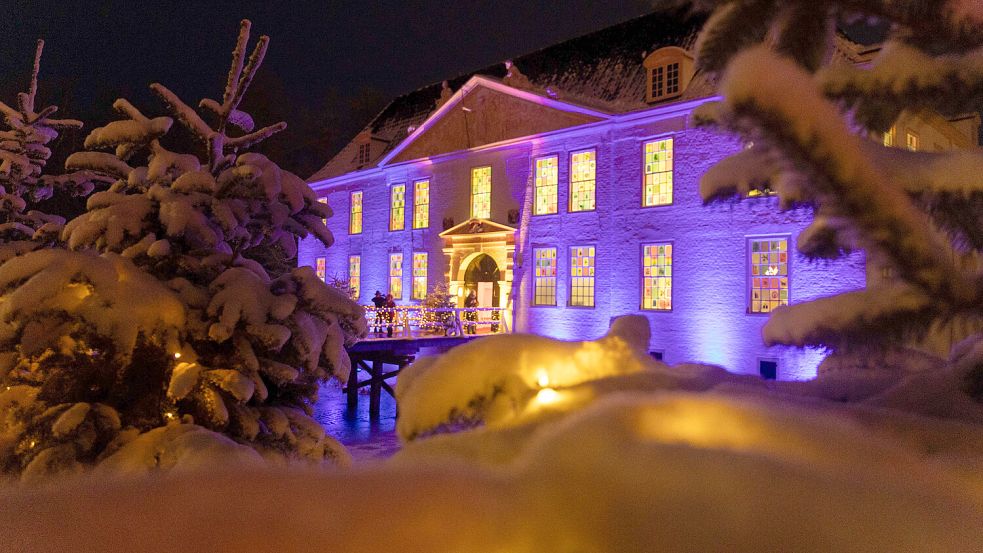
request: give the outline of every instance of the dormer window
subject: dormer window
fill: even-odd
[[[650,93],[653,98],[671,97],[679,94],[679,64],[678,62],[652,68],[652,72]]]
[[[370,142],[366,142],[358,144],[357,165],[362,166],[366,164],[370,161]]]
[[[646,99],[649,103],[678,97],[682,94],[692,77],[694,70],[693,57],[682,48],[674,47],[666,47],[655,51],[644,60],[643,64],[646,69],[647,81]]]

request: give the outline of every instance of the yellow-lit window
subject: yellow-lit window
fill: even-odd
[[[782,305],[788,305],[789,297],[788,252],[788,240],[784,238],[749,239],[750,245],[750,300],[749,313],[767,313]]]
[[[327,198],[323,197],[319,197],[321,198],[318,198],[318,202],[322,204],[327,205]],[[325,224],[327,223],[327,218],[322,218],[322,223]]]
[[[486,219],[490,217],[491,175],[491,166],[473,168],[471,172],[471,218],[482,218]]]
[[[362,231],[362,212],[363,214],[362,202],[363,192],[361,191],[351,192],[349,232],[351,234],[360,234]]]
[[[919,140],[918,135],[910,131],[906,131],[906,146],[908,150],[913,151],[919,151]]]
[[[421,180],[414,183],[414,201],[413,224],[413,229],[420,229],[427,228],[429,224],[429,207],[430,199],[429,188],[430,180]]]
[[[389,260],[389,292],[397,300],[402,298],[402,276],[403,270],[402,265],[403,261],[403,257],[402,253],[390,253]]]
[[[892,126],[888,131],[884,133],[883,138],[883,145],[889,147],[894,147],[896,140],[896,127]]]
[[[558,156],[548,156],[550,157],[539,158],[535,160],[535,215],[552,214],[557,213],[558,163]]]
[[[594,307],[595,259],[595,248],[591,246],[576,246],[570,248],[571,259],[570,268],[570,306]]]
[[[667,138],[646,143],[644,150],[644,206],[654,206],[671,204],[673,200],[673,138]]]
[[[535,268],[534,293],[534,305],[556,305],[557,252],[555,248],[534,248]]]
[[[401,184],[391,186],[390,190],[391,200],[390,220],[389,231],[395,231],[403,230],[405,222],[405,185]]]
[[[413,255],[413,280],[412,299],[425,299],[427,290],[428,253],[415,252]]]
[[[350,295],[353,300],[358,301],[360,294],[360,256],[354,255],[349,257],[349,262],[348,283]]]
[[[315,269],[316,275],[320,280],[325,281],[326,279],[326,257],[316,257],[315,262]]]
[[[673,245],[669,243],[658,243],[643,245],[643,300],[642,309],[672,310],[672,275]]]
[[[572,154],[570,174],[571,182],[569,211],[573,212],[582,211],[590,211],[596,208],[595,200],[596,188],[596,150],[588,150]]]

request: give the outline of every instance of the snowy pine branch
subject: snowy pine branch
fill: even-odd
[[[195,111],[195,110],[182,101],[179,97],[163,85],[153,82],[150,86],[151,90],[163,101],[172,115],[200,141],[207,144],[215,133]]]
[[[890,41],[879,53],[869,69],[843,64],[829,67],[820,73],[821,85],[826,95],[841,100],[848,107],[854,110],[856,119],[870,130],[886,131],[902,110],[930,109],[944,113],[953,114],[976,110],[983,95],[983,47],[968,52],[944,56],[931,56],[910,45]]]
[[[774,0],[749,0],[742,1],[718,2],[719,6],[712,14],[704,26],[695,45],[696,56],[701,68],[706,71],[715,72],[722,71],[730,59],[743,49],[760,42],[765,38],[770,20],[769,16],[776,8]]]
[[[875,349],[888,337],[894,340],[923,336],[928,330],[924,321],[937,319],[940,315],[938,307],[933,301],[918,289],[901,283],[845,293],[804,303],[778,307],[771,315],[761,332],[767,345],[781,344],[797,346],[822,346],[841,351],[849,351],[851,347],[859,349]]]
[[[246,54],[245,54],[251,27],[251,22],[244,18],[240,23],[240,29],[232,56],[232,61],[223,97],[223,105],[231,105],[232,100],[235,95],[242,71]]]
[[[858,229],[864,246],[884,252],[905,278],[940,300],[959,304],[979,301],[983,296],[977,286],[951,264],[956,254],[940,237],[931,231],[931,222],[913,204],[903,191],[897,188],[866,158],[860,155],[867,140],[854,134],[834,106],[818,95],[811,77],[787,61],[759,47],[743,53],[732,62],[722,84],[726,105],[736,119],[752,124],[769,138],[772,145],[810,169],[814,177],[812,183],[821,202],[836,215],[849,218]],[[782,95],[771,94],[769,90],[784,90]]]

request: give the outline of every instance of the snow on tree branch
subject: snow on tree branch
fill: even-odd
[[[828,96],[842,100],[846,106],[855,110],[855,118],[870,130],[886,131],[902,110],[932,109],[940,112],[953,114],[976,110],[983,95],[983,47],[968,52],[942,56],[932,56],[907,43],[888,42],[879,53],[869,68],[861,68],[848,64],[832,65],[818,74],[823,90]]]
[[[976,149],[939,152],[907,151],[869,139],[857,125],[876,131],[888,129],[903,112],[945,124],[943,117],[929,113],[934,109],[950,114],[977,107],[983,94],[980,54],[983,49],[983,14],[978,3],[953,0],[938,2],[897,0],[769,3],[773,12],[756,4],[757,14],[767,20],[764,39],[758,21],[746,26],[733,13],[751,10],[752,0],[713,0],[702,3],[717,10],[701,36],[700,67],[714,72],[727,65],[720,87],[725,100],[701,107],[693,116],[697,124],[722,126],[752,141],[755,146],[724,160],[704,175],[700,186],[705,203],[744,198],[749,191],[766,187],[779,195],[784,210],[804,202],[815,210],[814,222],[797,236],[797,250],[812,258],[836,258],[861,247],[871,268],[882,272],[866,290],[780,307],[773,312],[763,331],[766,343],[826,347],[838,351],[896,349],[944,331],[950,340],[978,334],[983,325],[983,257],[983,158]],[[892,23],[890,42],[868,66],[834,63],[816,71],[815,54],[833,35],[832,22],[857,14],[874,16]],[[983,397],[983,356],[974,354],[959,373],[978,400]],[[729,48],[724,44],[731,36],[736,43],[762,42],[751,48]],[[792,49],[781,38],[800,32]],[[801,15],[811,11],[817,20],[809,21]]]
[[[834,106],[819,96],[811,78],[792,64],[759,46],[740,55],[731,63],[722,85],[726,105],[736,119],[755,122],[757,128],[790,157],[804,161],[816,175],[813,183],[822,202],[838,214],[850,218],[860,231],[862,245],[885,252],[903,276],[933,294],[957,304],[974,303],[982,297],[977,284],[963,275],[951,262],[955,254],[945,241],[932,231],[928,218],[917,210],[907,196],[886,179],[869,160],[861,155],[865,139],[853,133]],[[768,90],[784,90],[780,96]]]

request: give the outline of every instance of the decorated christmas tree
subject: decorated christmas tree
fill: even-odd
[[[446,284],[438,283],[423,300],[422,304],[423,308],[421,316],[421,327],[435,333],[444,334],[453,329],[455,324],[454,303],[454,297],[449,293]]]
[[[264,58],[269,38],[262,36],[247,59],[250,22],[243,21],[222,100],[202,99],[204,117],[160,83],[150,87],[166,106],[169,116],[149,117],[123,98],[113,105],[124,118],[92,131],[84,143],[89,151],[73,154],[67,162],[71,167],[113,177],[112,186],[89,197],[87,212],[66,224],[62,234],[69,250],[42,250],[0,265],[1,346],[5,359],[0,406],[6,407],[0,461],[8,472],[44,473],[147,451],[165,451],[188,430],[218,432],[269,457],[318,461],[345,456],[343,450],[310,416],[320,381],[348,375],[348,358],[343,348],[367,332],[363,311],[343,293],[328,286],[308,266],[273,275],[250,254],[272,246],[293,257],[298,239],[311,234],[328,247],[333,240],[323,221],[332,214],[302,179],[248,149],[286,127],[282,122],[256,130],[251,116],[237,108]],[[189,152],[170,151],[164,144],[175,119],[198,140],[199,149]]]

